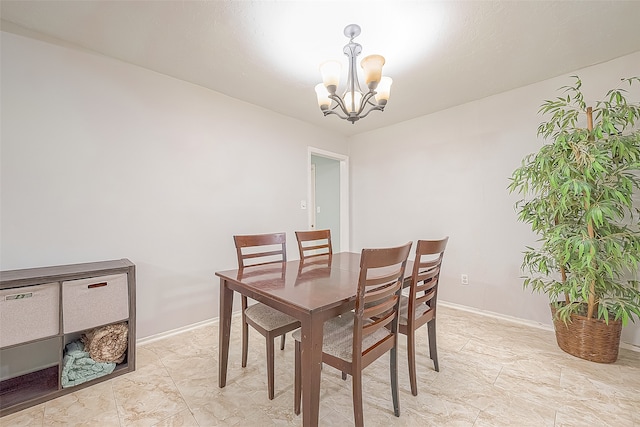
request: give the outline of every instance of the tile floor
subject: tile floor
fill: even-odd
[[[435,372],[426,352],[418,356],[419,394],[415,397],[410,394],[406,364],[405,337],[400,337],[399,361],[401,417],[393,417],[388,371],[388,356],[378,360],[364,371],[364,405],[366,426],[591,426],[640,427],[640,353],[622,348],[616,364],[598,364],[571,357],[557,348],[553,332],[440,305],[438,316],[438,340],[440,372]],[[301,426],[301,417],[293,415],[293,343],[290,336],[284,351],[276,350],[276,395],[273,401],[267,399],[264,339],[252,330],[248,367],[240,367],[240,324],[236,315],[233,324],[227,387],[221,389],[217,387],[218,324],[205,326],[138,347],[138,366],[136,371],[2,418],[1,426],[286,426]],[[339,373],[327,366],[322,373],[320,424],[326,426],[353,426],[350,379],[342,381]],[[427,349],[425,327],[418,348]]]

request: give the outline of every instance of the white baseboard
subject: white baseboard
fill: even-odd
[[[553,325],[549,325],[533,321],[484,310],[439,300],[438,304],[452,308],[474,313],[503,320],[549,331],[554,331]],[[621,342],[619,347],[634,351],[640,352],[640,347],[627,343]]]
[[[150,343],[173,336],[186,332],[200,328],[205,326],[212,325],[218,323],[219,319],[216,317],[182,327],[168,331],[146,337],[135,340],[138,346],[143,346]]]
[[[452,308],[490,317],[508,321],[545,330],[552,331],[554,330],[553,325],[549,325],[533,321],[515,317],[467,306],[440,300],[438,300],[438,304]]]
[[[440,300],[438,304],[455,309],[461,310],[499,319],[519,324],[549,331],[554,331],[553,326],[533,321],[484,310]],[[143,346],[150,343],[202,327],[215,324],[219,322],[219,318],[213,318],[179,328],[157,334],[139,339],[136,342],[138,346]],[[627,343],[621,342],[621,347],[633,351],[640,352],[640,347]],[[233,316],[239,316],[241,312],[235,312]]]

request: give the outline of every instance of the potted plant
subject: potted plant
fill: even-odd
[[[564,351],[584,359],[610,364],[617,359],[621,329],[628,321],[640,316],[640,294],[638,277],[640,264],[640,210],[633,197],[640,195],[640,102],[627,99],[640,82],[638,77],[623,79],[620,88],[609,90],[604,99],[588,107],[581,90],[582,81],[575,75],[575,84],[561,88],[562,96],[543,102],[539,111],[550,118],[538,126],[538,136],[547,140],[538,152],[526,156],[510,178],[509,190],[524,197],[515,204],[519,220],[528,224],[539,237],[539,246],[526,248],[523,260],[524,286],[549,295],[558,344]]]

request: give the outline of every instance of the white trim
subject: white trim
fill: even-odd
[[[484,310],[445,301],[438,300],[437,304],[460,310],[469,312],[506,321],[549,331],[554,331],[553,326],[533,321]]]
[[[309,179],[310,183],[309,190],[309,199],[307,204],[309,208],[309,228],[317,231],[317,221],[316,198],[316,175],[317,173],[316,164],[310,162],[310,175]]]
[[[640,353],[640,347],[627,343],[623,342],[621,342],[620,347],[623,348]]]
[[[452,308],[474,313],[481,315],[511,322],[548,331],[554,332],[554,327],[551,325],[506,315],[494,312],[479,309],[454,303],[438,300],[438,304]],[[620,347],[636,352],[640,352],[640,347],[627,343],[621,341]]]
[[[340,161],[340,223],[341,231],[340,236],[341,240],[340,249],[342,251],[350,251],[350,242],[349,238],[350,234],[350,220],[349,207],[350,203],[349,188],[349,161],[347,156],[345,159]]]
[[[213,318],[203,321],[199,322],[168,331],[146,337],[135,340],[138,346],[143,346],[150,343],[177,335],[206,326],[215,325],[213,324],[219,323],[219,318]]]
[[[349,157],[344,155],[309,146],[308,151],[307,165],[308,171],[308,198],[312,198],[311,179],[311,156],[315,155],[340,161],[340,251],[350,251],[350,232],[349,227],[350,223],[349,208],[350,201],[349,196]],[[313,223],[312,212],[308,212],[308,227]]]
[[[553,326],[506,315],[449,302],[439,300],[438,304],[448,307],[502,320],[544,330],[554,332]],[[136,340],[137,346],[143,346],[147,344],[206,326],[213,325],[219,323],[219,318],[214,318],[162,333]],[[627,343],[621,342],[620,347],[626,349],[640,353],[640,347]],[[235,317],[240,316],[239,310],[231,315]]]

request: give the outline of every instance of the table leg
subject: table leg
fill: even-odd
[[[302,398],[303,426],[308,427],[317,427],[319,416],[320,387],[322,358],[323,326],[323,320],[310,318],[301,321],[301,329],[302,337],[301,341],[302,349],[301,353],[302,381]]]
[[[218,378],[219,387],[222,388],[226,386],[226,381],[229,349],[230,333],[234,291],[228,288],[225,280],[221,278],[220,281],[220,294],[219,303],[220,307],[219,322],[219,367]]]

